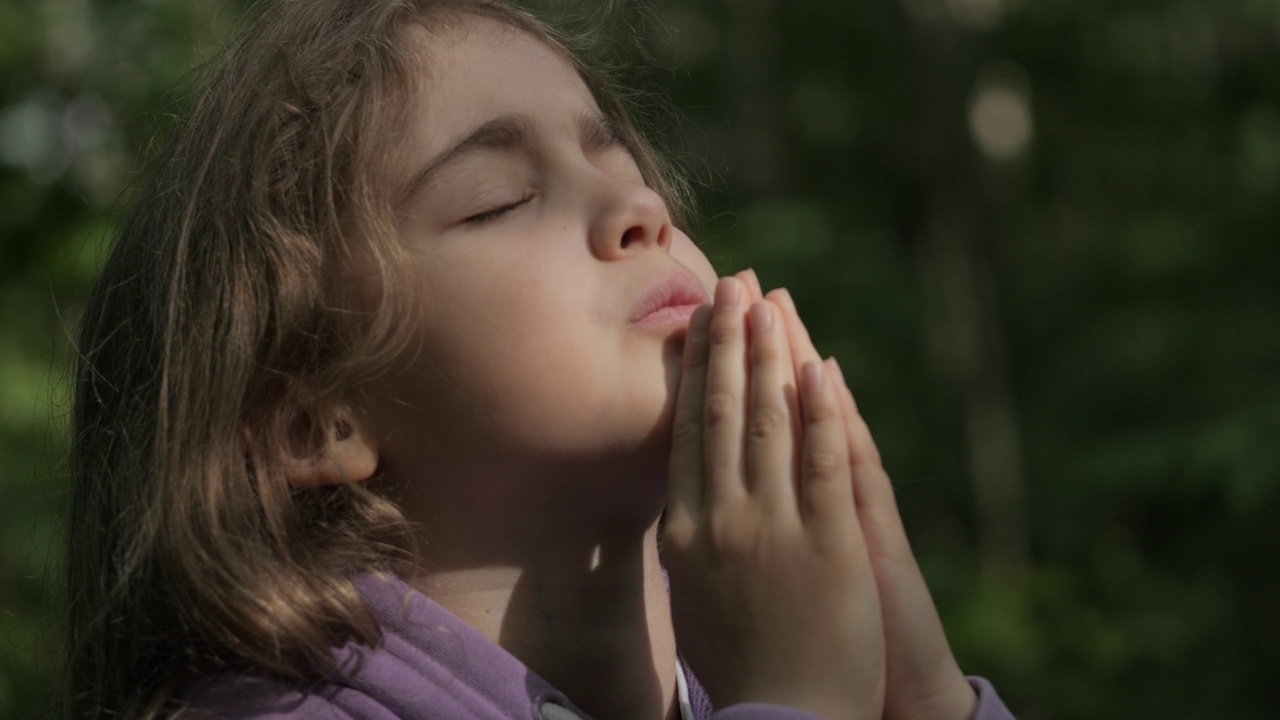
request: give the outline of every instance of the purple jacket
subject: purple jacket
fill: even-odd
[[[304,718],[347,720],[411,720],[491,719],[566,720],[589,717],[512,655],[430,599],[399,582],[368,576],[357,581],[362,595],[380,623],[385,640],[377,651],[351,642],[334,653],[340,670],[328,682],[300,690],[285,688],[267,679],[247,677],[216,679],[187,693],[195,706],[229,720],[293,720]],[[740,704],[715,711],[702,687],[686,672],[683,692],[686,713],[696,720],[818,720],[809,713],[781,706],[762,704]],[[974,720],[1012,720],[1012,716],[986,680],[970,678],[980,697]]]

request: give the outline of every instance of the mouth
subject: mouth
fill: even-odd
[[[641,325],[687,325],[694,311],[700,306],[710,303],[710,298],[703,285],[686,273],[676,272],[664,276],[652,285],[634,306],[630,319],[631,323]]]

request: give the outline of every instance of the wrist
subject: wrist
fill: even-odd
[[[972,720],[976,712],[978,701],[977,691],[962,675],[956,680],[949,683],[946,687],[921,697],[910,703],[885,713],[885,720]]]
[[[939,709],[938,713],[930,716],[936,720],[972,720],[976,712],[978,701],[978,693],[966,679],[963,683],[956,685],[944,707]]]

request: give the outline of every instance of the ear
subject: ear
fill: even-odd
[[[346,404],[335,404],[325,413],[313,408],[300,408],[291,420],[283,439],[280,462],[289,483],[293,488],[304,489],[332,485],[362,482],[372,477],[377,468],[379,458],[378,447],[367,418],[363,414]]]

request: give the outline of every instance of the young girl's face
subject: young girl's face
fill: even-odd
[[[646,185],[629,150],[616,140],[588,89],[567,60],[534,37],[492,21],[475,19],[438,33],[421,32],[411,40],[425,49],[425,69],[403,147],[405,186],[397,209],[398,229],[412,259],[425,314],[416,320],[422,343],[403,371],[375,389],[372,415],[388,472],[468,474],[553,473],[663,467],[683,332],[693,306],[704,303],[717,278],[705,255],[671,222],[662,198]]]

